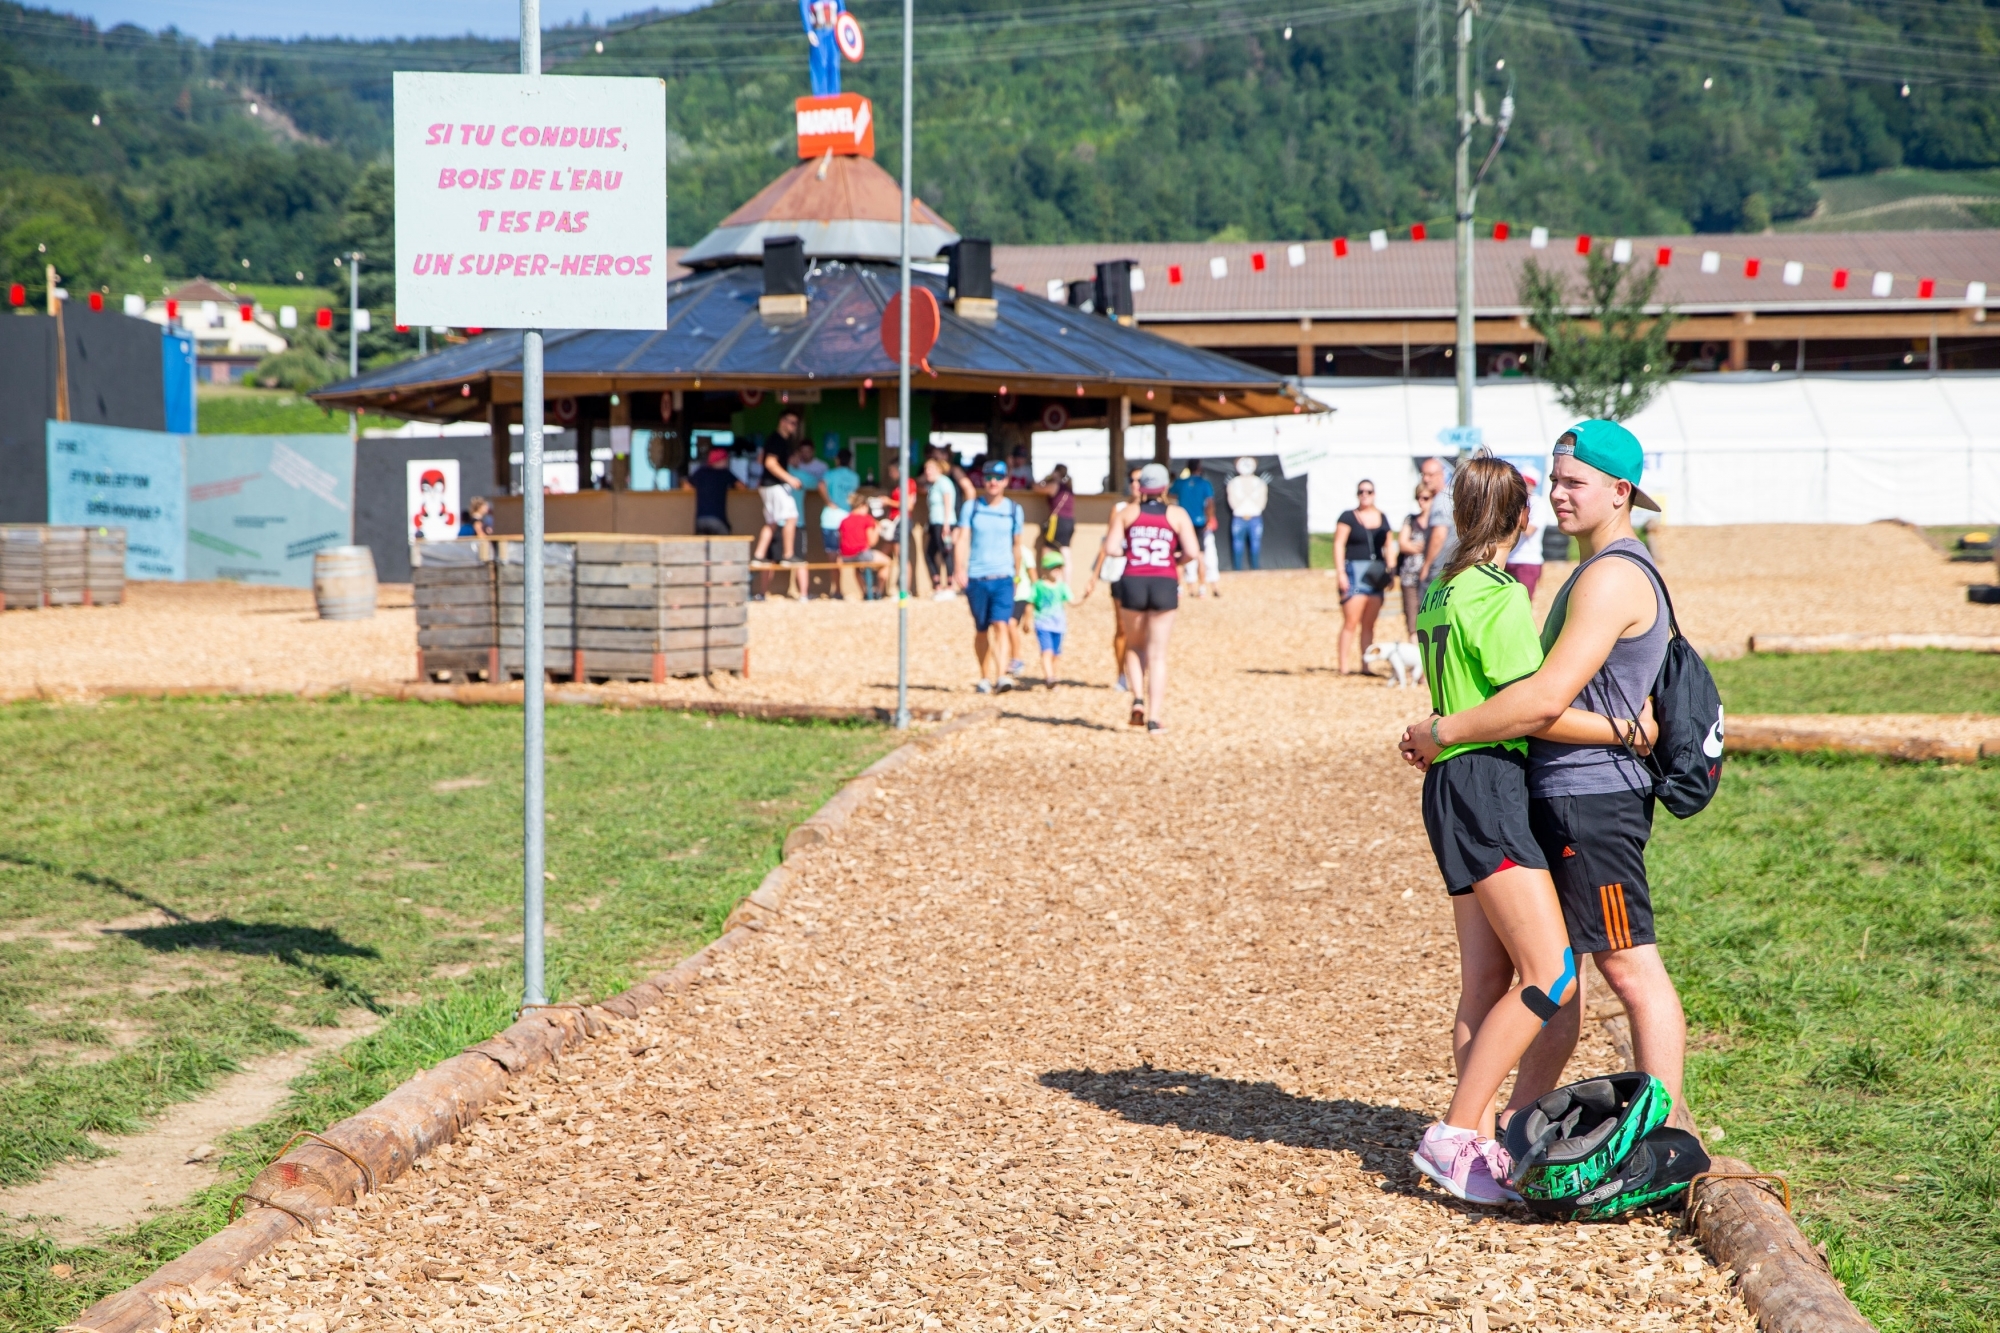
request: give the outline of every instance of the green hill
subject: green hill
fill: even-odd
[[[1449,219],[1452,141],[1449,98],[1415,96],[1420,8],[1408,0],[1348,0],[1307,10],[1293,1],[945,0],[918,23],[917,190],[964,230],[1006,241],[1202,239],[1219,233],[1311,238]],[[1492,0],[1479,26],[1478,85],[1489,108],[1511,87],[1520,106],[1513,135],[1481,198],[1481,216],[1603,232],[1753,229],[1854,216],[1896,227],[1934,207],[1981,224],[1997,220],[1983,203],[1929,203],[1871,214],[1884,181],[1919,198],[1987,194],[2000,157],[2000,20],[1978,0],[1849,3],[1662,0]],[[264,284],[346,286],[332,258],[347,247],[386,251],[390,71],[401,68],[512,71],[513,44],[469,38],[389,42],[190,40],[0,3],[0,280],[40,287],[42,264],[52,261],[71,287],[147,292],[194,273]],[[647,15],[545,36],[553,73],[660,74],[669,84],[673,241],[688,244],[791,161],[790,101],[807,87],[794,0],[728,0],[682,15]],[[847,85],[877,99],[881,160],[896,162],[898,6],[853,0],[871,45]]]
[[[1831,178],[1817,182],[1820,203],[1812,215],[1783,224],[1780,229],[1807,231],[1952,229],[2000,226],[2000,169],[1945,171],[1900,166],[1865,175]]]

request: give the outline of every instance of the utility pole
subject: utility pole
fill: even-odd
[[[358,375],[358,340],[360,313],[358,294],[358,270],[362,256],[360,252],[351,252],[347,255],[350,282],[349,355],[349,375],[351,379]],[[350,438],[358,441],[358,413],[350,411]]]
[[[1457,423],[1462,429],[1473,426],[1473,379],[1476,357],[1474,326],[1473,207],[1475,188],[1471,176],[1469,155],[1474,122],[1470,73],[1474,0],[1457,0],[1456,49],[1456,96],[1458,127],[1455,161],[1456,191],[1456,343]]]
[[[908,697],[909,603],[913,583],[912,536],[916,500],[911,483],[911,266],[910,237],[912,174],[913,0],[903,0],[902,54],[900,268],[898,364],[898,485],[903,493],[898,497],[899,531],[897,700],[894,723],[897,730],[907,730],[910,724]]]
[[[1476,174],[1470,169],[1470,147],[1475,123],[1496,124],[1486,115],[1483,100],[1471,86],[1472,24],[1477,0],[1457,0],[1456,67],[1456,95],[1459,132],[1456,149],[1456,272],[1457,278],[1456,347],[1457,417],[1462,430],[1473,426],[1473,390],[1477,356],[1474,320],[1474,218],[1479,187],[1504,145],[1515,110],[1509,75],[1509,91],[1503,96],[1493,141]]]
[[[545,756],[544,493],[544,416],[543,337],[540,330],[525,330],[522,335],[523,549],[523,593],[524,799],[523,814],[524,888],[523,1007],[547,1004],[544,967]],[[520,0],[519,53],[521,75],[541,76],[540,0]]]

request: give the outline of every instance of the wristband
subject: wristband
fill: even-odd
[[[1440,738],[1438,729],[1441,721],[1441,717],[1434,715],[1430,727],[1430,736],[1434,744],[1441,749],[1446,745]]]

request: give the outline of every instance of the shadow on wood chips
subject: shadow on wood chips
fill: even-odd
[[[1294,1095],[1269,1082],[1251,1082],[1185,1070],[1164,1070],[1141,1066],[1115,1070],[1057,1070],[1042,1074],[1038,1082],[1139,1124],[1177,1127],[1184,1132],[1311,1149],[1349,1151],[1361,1157],[1368,1168],[1401,1177],[1410,1144],[1420,1137],[1430,1118],[1413,1110],[1340,1098],[1325,1100]]]

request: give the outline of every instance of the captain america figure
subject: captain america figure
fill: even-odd
[[[841,91],[840,63],[842,54],[836,39],[836,26],[845,9],[844,0],[799,0],[802,23],[810,45],[810,65],[812,92],[814,96],[834,95]]]

